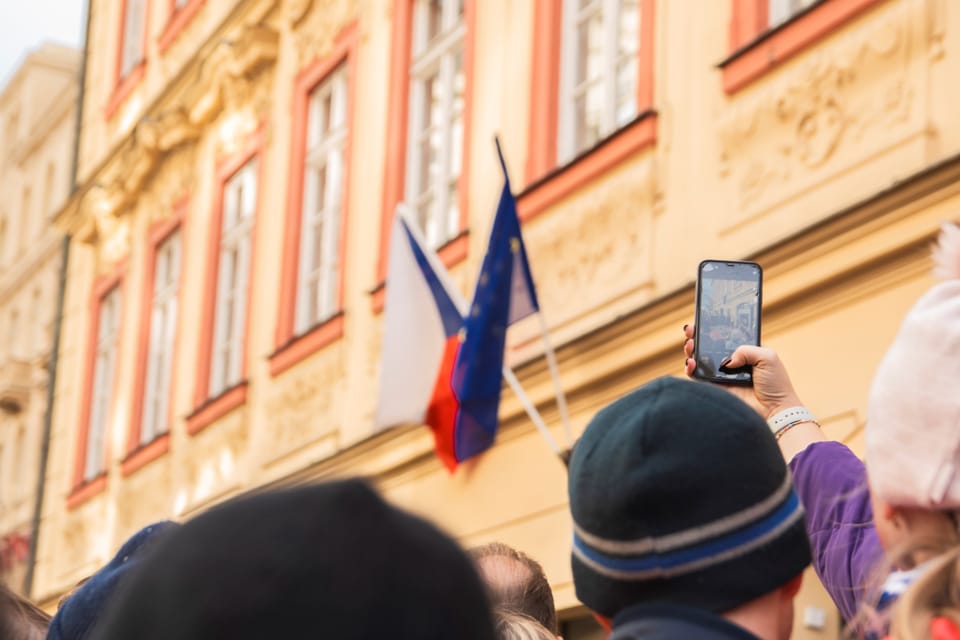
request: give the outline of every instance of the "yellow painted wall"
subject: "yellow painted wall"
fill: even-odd
[[[424,427],[372,432],[382,317],[371,310],[370,290],[375,288],[386,152],[392,1],[248,0],[207,2],[163,55],[155,43],[165,24],[163,3],[152,2],[145,77],[109,122],[102,112],[112,93],[116,30],[115,2],[94,0],[77,192],[57,224],[74,235],[35,597],[48,602],[101,565],[127,536],[151,520],[188,517],[243,490],[352,474],[371,475],[393,501],[431,517],[468,545],[497,539],[515,545],[543,562],[563,609],[576,607],[568,561],[570,533],[564,469],[551,455],[509,391],[504,394],[501,431],[494,449],[450,476],[431,454],[431,436]],[[729,1],[655,2],[654,106],[658,114],[656,144],[614,166],[525,224],[523,234],[557,351],[575,430],[580,431],[601,406],[654,376],[681,373],[680,326],[692,318],[695,265],[705,257],[757,258],[765,268],[764,342],[780,349],[804,398],[832,434],[858,445],[870,375],[911,301],[931,283],[926,248],[941,220],[958,218],[955,155],[960,149],[960,129],[952,112],[960,63],[960,16],[947,2],[886,0],[732,96],[724,93],[716,64],[728,54]],[[273,351],[290,151],[290,107],[294,79],[310,60],[328,53],[340,28],[355,20],[358,26],[356,99],[353,106],[343,338],[274,378],[266,357]],[[185,417],[192,412],[205,261],[218,161],[239,142],[229,132],[244,122],[264,135],[249,352],[249,401],[194,437],[186,434]],[[490,139],[501,135],[517,192],[524,189],[529,126],[533,0],[484,0],[477,5],[470,140],[469,255],[452,276],[468,294],[480,262],[501,182]],[[170,452],[125,478],[119,472],[131,402],[148,227],[189,194],[185,231],[182,317]],[[75,509],[65,508],[73,473],[92,282],[124,260],[124,319],[106,490]],[[558,437],[562,435],[535,322],[527,320],[511,330],[507,357]],[[798,630],[806,606],[827,604],[814,580],[808,580],[798,606]],[[798,631],[797,638],[836,638],[838,622],[831,608],[827,629]]]

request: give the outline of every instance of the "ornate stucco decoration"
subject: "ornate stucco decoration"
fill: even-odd
[[[917,102],[924,100],[927,69],[923,39],[931,52],[942,46],[944,24],[934,21],[925,13],[927,3],[894,3],[850,26],[845,36],[805,53],[732,97],[718,119],[719,179],[730,190],[731,202],[736,203],[730,219],[734,222],[754,216],[822,182],[922,134],[928,126]]]
[[[343,26],[351,23],[359,11],[356,0],[287,0],[286,13],[292,27],[295,27],[294,37],[297,52],[298,64],[301,68],[315,60],[323,58],[332,49]]]

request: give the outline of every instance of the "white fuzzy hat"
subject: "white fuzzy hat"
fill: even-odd
[[[931,288],[910,310],[876,374],[869,396],[866,432],[866,456],[871,492],[892,505],[952,510],[960,509],[960,226],[944,224],[936,251],[937,275],[945,280]]]

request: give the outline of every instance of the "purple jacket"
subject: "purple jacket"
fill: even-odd
[[[806,511],[806,526],[811,543],[815,571],[847,622],[851,620],[859,608],[875,571],[882,561],[883,553],[872,519],[872,512],[864,464],[845,446],[837,442],[819,442],[810,445],[794,457],[789,465],[794,477],[796,490]]]

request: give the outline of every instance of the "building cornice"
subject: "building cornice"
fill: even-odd
[[[226,111],[239,108],[261,72],[273,65],[278,53],[279,33],[267,24],[266,16],[277,7],[278,0],[250,0],[230,15],[200,48],[178,75],[146,110],[129,135],[117,144],[78,187],[54,222],[59,229],[83,242],[92,243],[115,227],[119,218],[148,182],[165,155],[198,139],[205,127]]]

